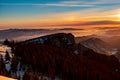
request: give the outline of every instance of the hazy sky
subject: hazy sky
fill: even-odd
[[[29,28],[39,27],[39,28],[47,26],[47,27],[51,26],[55,25],[53,26],[68,24],[82,24],[87,22],[100,21],[120,21],[120,0],[0,0],[0,29],[9,28],[22,28],[31,27]]]

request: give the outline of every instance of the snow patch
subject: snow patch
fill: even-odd
[[[11,59],[10,61],[6,61],[5,59],[6,51],[9,53],[10,57],[12,57],[11,50],[11,48],[5,45],[1,45],[0,43],[0,55],[4,56],[3,57],[4,62],[5,60],[5,66],[7,71],[10,71],[11,67]]]
[[[16,79],[15,79],[3,76],[0,75],[0,80],[18,80]]]
[[[8,72],[9,70],[10,72],[11,66],[11,62],[7,62],[9,63],[5,64],[5,66]]]
[[[113,48],[112,55],[116,55],[114,54],[118,53],[118,51],[116,47],[114,50]]]

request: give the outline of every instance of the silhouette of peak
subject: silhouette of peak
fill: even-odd
[[[118,52],[117,49],[116,49],[112,46],[110,45],[106,42],[105,42],[102,40],[101,39],[92,37],[92,38],[87,39],[86,41],[82,41],[81,44],[88,48],[89,48],[95,51],[95,52],[107,55],[112,55],[117,53]]]
[[[31,43],[39,43],[52,46],[57,47],[64,48],[68,48],[72,47],[75,43],[74,36],[70,33],[55,33],[57,34],[53,34],[40,37],[28,40],[27,40],[24,42]]]

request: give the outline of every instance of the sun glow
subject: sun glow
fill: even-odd
[[[116,14],[115,16],[117,19],[117,21],[120,21],[120,14]]]
[[[116,17],[120,18],[120,14],[117,14]]]
[[[109,15],[108,18],[113,21],[120,21],[120,14],[112,14],[114,15]]]

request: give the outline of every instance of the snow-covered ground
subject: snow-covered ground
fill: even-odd
[[[4,60],[6,64],[5,65],[7,71],[9,72],[11,69],[11,59],[10,61],[6,61],[5,59],[6,51],[8,52],[11,58],[12,58],[13,54],[11,52],[11,48],[5,45],[0,44],[0,55],[2,55]],[[17,73],[18,76],[23,77],[24,72],[23,71],[19,71],[19,68],[20,64],[19,62]],[[1,78],[0,80],[2,80]],[[9,80],[11,80],[10,78]],[[4,80],[4,79],[3,78],[3,80]]]
[[[0,44],[0,55],[2,55],[4,62],[5,60],[5,65],[6,69],[8,72],[11,71],[11,66],[13,54],[11,52],[11,48],[5,45]],[[27,66],[23,66],[25,67],[25,70],[20,69],[20,63],[21,65],[20,61],[18,65],[17,64],[17,69],[16,73],[11,72],[11,76],[14,77],[14,75],[18,74],[16,75],[19,76],[21,79],[22,80],[22,78],[24,74],[24,73],[27,69]],[[16,79],[10,78],[0,75],[0,80],[18,80]],[[11,58],[10,61],[6,61],[5,57],[6,53],[6,50],[8,52]],[[44,78],[47,78],[45,79],[49,80],[51,79],[47,79],[49,78],[44,76]],[[56,80],[58,80],[57,78]]]
[[[0,44],[0,54],[3,56],[5,56],[7,50],[10,54],[11,52],[11,48],[7,46]]]
[[[116,48],[115,47],[112,51],[112,55],[114,55],[118,53],[118,49]]]
[[[0,80],[18,80],[16,79],[15,79],[3,76],[0,75]]]
[[[11,48],[7,46],[0,44],[0,56],[1,54],[5,62],[5,60],[6,50],[8,52],[11,57],[12,57],[11,50]],[[9,71],[11,67],[10,64],[11,66],[11,61],[7,61],[5,65],[5,66],[8,72]]]
[[[10,71],[11,67],[11,59],[10,61],[6,61],[5,59],[6,51],[8,52],[11,58],[12,58],[11,49],[11,48],[5,45],[0,44],[0,55],[2,55],[3,59],[4,60],[6,64],[5,65],[7,71]],[[0,80],[17,80],[15,79],[2,76],[0,76]]]

